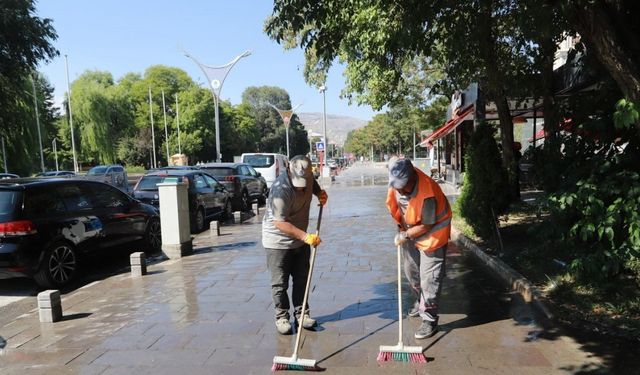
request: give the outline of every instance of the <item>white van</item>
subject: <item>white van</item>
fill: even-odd
[[[268,189],[270,188],[276,177],[285,172],[288,165],[288,159],[285,155],[274,153],[243,153],[241,156],[241,162],[251,165],[255,170],[259,172],[266,181]]]

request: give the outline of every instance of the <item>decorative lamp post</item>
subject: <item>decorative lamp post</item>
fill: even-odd
[[[68,104],[68,108],[69,120],[71,135],[72,150],[73,156],[74,172],[77,173],[79,172],[78,164],[76,155],[75,142],[72,114],[71,107],[71,92],[69,83],[68,62],[67,55],[65,55],[66,76],[67,80]]]
[[[222,156],[220,146],[219,117],[219,103],[221,90],[224,82],[230,70],[241,58],[249,56],[252,52],[246,51],[239,55],[231,61],[223,66],[213,67],[202,64],[192,56],[185,51],[183,51],[186,56],[194,61],[198,65],[205,75],[209,83],[209,86],[212,93],[215,106],[215,122],[216,144],[216,162],[221,162]]]
[[[269,105],[274,108],[278,113],[281,117],[284,123],[286,131],[286,140],[287,158],[290,158],[289,135],[289,125],[292,118],[294,114],[295,110],[301,106],[301,104],[300,104],[293,108],[288,110],[282,110],[271,104]]]

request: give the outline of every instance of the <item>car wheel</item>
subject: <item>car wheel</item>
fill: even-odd
[[[247,190],[243,191],[241,198],[241,211],[249,211],[250,207],[250,200]]]
[[[204,210],[201,208],[199,208],[196,213],[194,221],[194,225],[193,232],[195,233],[199,233],[203,231],[204,229],[204,220],[205,222],[204,214]]]
[[[78,266],[76,254],[74,248],[69,244],[65,242],[56,242],[48,247],[45,251],[43,259],[39,270],[34,276],[36,283],[43,288],[58,288],[68,283],[76,274]]]
[[[159,219],[155,218],[151,218],[148,224],[145,237],[145,242],[148,249],[151,253],[157,253],[161,251],[162,244],[162,240],[161,225]]]
[[[226,220],[230,220],[234,217],[233,214],[233,209],[231,199],[227,199],[226,201],[224,210],[223,215],[223,219]]]

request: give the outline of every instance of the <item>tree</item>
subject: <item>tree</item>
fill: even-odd
[[[593,49],[597,58],[607,70],[625,96],[640,104],[640,43],[638,39],[640,32],[640,27],[636,22],[636,18],[640,12],[640,4],[635,0],[565,0],[560,3],[565,16],[578,33],[582,36],[586,44]]]
[[[35,70],[38,63],[50,61],[54,57],[58,55],[58,51],[50,44],[58,37],[50,19],[41,19],[35,15],[34,0],[6,0],[0,6],[0,48],[1,52],[0,57],[0,130],[4,133],[17,130],[18,124],[14,120],[21,111],[22,101],[18,98],[24,98],[23,83]]]

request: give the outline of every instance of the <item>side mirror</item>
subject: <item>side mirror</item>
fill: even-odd
[[[257,173],[257,177],[261,177],[262,176],[260,172],[255,172]]]

